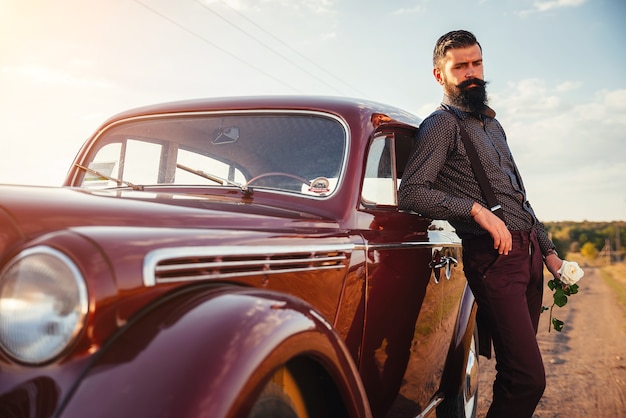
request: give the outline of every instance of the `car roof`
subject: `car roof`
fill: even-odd
[[[375,113],[383,114],[396,121],[417,127],[422,120],[416,116],[397,107],[369,100],[353,98],[328,96],[286,95],[282,96],[242,96],[207,98],[168,102],[150,105],[127,110],[116,115],[107,120],[104,124],[131,117],[154,115],[166,113],[183,113],[208,111],[269,110],[293,110],[326,112],[334,114],[345,119],[350,119],[355,116],[361,119],[364,114],[369,115]]]

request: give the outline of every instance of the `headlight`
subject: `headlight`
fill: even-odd
[[[24,363],[37,364],[47,362],[61,353],[74,339],[82,328],[88,309],[88,299],[86,287],[81,273],[72,261],[62,253],[47,246],[38,246],[23,251],[7,265],[0,275],[0,347],[13,358]]]

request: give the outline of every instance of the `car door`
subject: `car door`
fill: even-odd
[[[449,243],[438,236],[433,243],[433,235],[436,231],[431,221],[416,214],[398,211],[397,189],[412,146],[415,131],[406,127],[387,127],[374,134],[369,150],[362,189],[363,212],[371,216],[368,228],[362,231],[366,244],[367,269],[364,335],[359,366],[370,401],[374,416],[384,416],[391,408],[393,416],[416,416],[430,403],[439,388],[444,365],[454,326],[448,326],[448,318],[456,309],[444,306],[444,301],[452,307],[459,302],[444,294],[445,280],[440,280],[448,267],[445,262],[450,254]],[[433,261],[443,266],[436,269],[437,277],[433,273]]]

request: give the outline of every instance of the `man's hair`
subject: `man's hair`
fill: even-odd
[[[441,36],[436,43],[433,53],[433,66],[437,68],[449,49],[464,48],[477,45],[482,49],[482,48],[476,38],[471,32],[464,30],[454,30],[456,31],[451,31]]]

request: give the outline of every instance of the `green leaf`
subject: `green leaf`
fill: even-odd
[[[551,307],[543,306],[542,305],[541,312],[548,310],[550,310],[550,324],[548,328],[549,333],[552,327],[557,331],[562,331],[564,324],[564,322],[553,317],[553,310],[554,306],[562,307],[566,305],[568,301],[568,297],[579,292],[579,288],[577,284],[569,285],[564,284],[560,279],[552,278],[554,279],[549,280],[547,284],[549,288],[553,291],[553,298],[554,302]]]
[[[558,289],[557,288],[554,294],[554,301],[557,306],[562,307],[566,305],[567,303],[567,297],[562,289]]]

